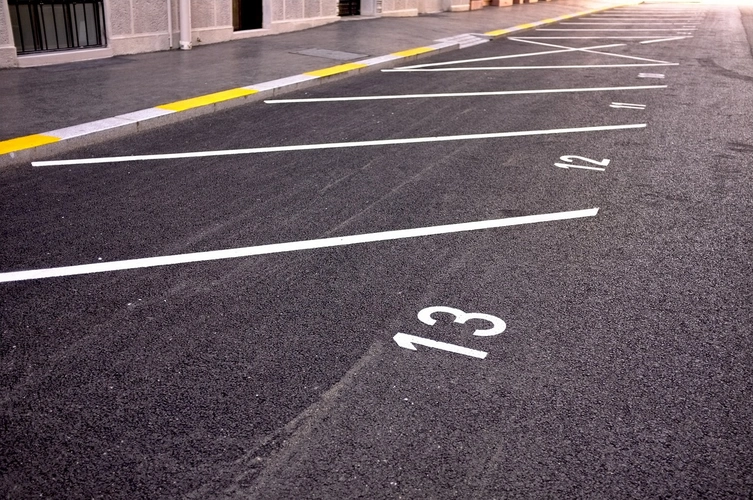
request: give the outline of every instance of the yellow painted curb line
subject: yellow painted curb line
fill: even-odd
[[[34,134],[32,135],[24,136],[3,141],[0,141],[0,155],[31,148],[60,141],[61,139],[57,137],[41,134]]]
[[[238,88],[214,93],[161,105],[155,107],[166,110],[179,112],[194,108],[208,105],[257,93],[259,90],[242,88]]]
[[[484,33],[485,35],[490,36],[495,36],[493,37],[499,36],[515,31],[514,29],[501,29],[497,30]]]
[[[407,57],[432,51],[436,49],[429,47],[420,47],[412,49],[396,52],[389,55],[400,57]]]
[[[319,77],[324,77],[346,72],[356,69],[365,68],[369,66],[367,64],[357,63],[347,63],[341,65],[325,68],[318,70],[302,73],[305,75]]]

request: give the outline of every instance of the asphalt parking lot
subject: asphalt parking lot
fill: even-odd
[[[657,3],[618,8],[437,56],[408,66],[370,73],[2,170],[3,240],[1,262],[4,493],[7,497],[176,498],[746,498],[753,494],[751,257],[752,241],[753,61],[737,7]]]

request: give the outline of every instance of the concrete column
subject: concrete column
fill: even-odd
[[[179,8],[180,28],[180,50],[190,50],[192,47],[191,13],[191,0],[180,0]]]

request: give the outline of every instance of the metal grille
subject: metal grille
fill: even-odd
[[[106,39],[103,0],[9,0],[10,15],[15,44],[18,54],[97,47],[105,47]]]
[[[360,0],[339,0],[338,5],[338,16],[349,16],[360,15]]]

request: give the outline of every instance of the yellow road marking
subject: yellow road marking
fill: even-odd
[[[411,49],[403,51],[393,53],[390,55],[401,57],[407,57],[424,53],[429,52],[435,50],[430,47],[419,47],[417,48]]]
[[[157,108],[178,112],[215,103],[250,95],[257,93],[259,91],[254,89],[237,88],[214,93],[157,106]]]
[[[324,77],[346,72],[357,69],[368,67],[368,65],[360,63],[348,63],[340,65],[326,68],[309,72],[303,73],[306,75],[320,77]]]
[[[60,138],[52,136],[40,134],[30,135],[2,141],[0,141],[0,154],[5,154],[21,150],[35,147],[60,141]]]
[[[498,36],[506,34],[510,32],[510,30],[508,29],[501,29],[497,30],[484,33],[485,35],[490,36]]]

